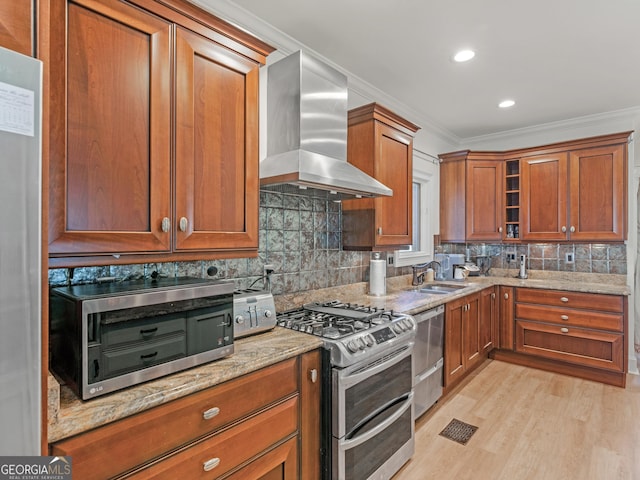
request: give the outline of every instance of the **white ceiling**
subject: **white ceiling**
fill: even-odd
[[[640,0],[321,0],[233,0],[236,4],[368,83],[384,92],[459,139],[467,138],[640,106]],[[460,48],[473,48],[477,53],[473,61],[457,65],[450,58]],[[498,109],[497,103],[508,97],[518,102],[511,109]]]

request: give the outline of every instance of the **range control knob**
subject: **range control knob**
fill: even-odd
[[[411,330],[413,326],[411,320],[405,318],[403,321],[407,329],[407,330]]]
[[[399,334],[403,331],[397,323],[395,323],[392,325],[392,329],[395,333]]]
[[[361,338],[358,338],[358,342],[360,350],[365,350],[366,346],[366,345],[365,341],[363,337],[359,337]]]
[[[269,310],[265,310],[264,313],[264,317],[269,318],[272,316],[272,312]]]
[[[243,324],[244,322],[244,317],[241,315],[237,315],[235,318],[235,323],[238,324]]]
[[[367,346],[369,347],[373,346],[374,342],[374,338],[371,334],[367,334],[364,338],[364,340]]]
[[[358,346],[354,340],[350,340],[346,345],[349,351],[353,352],[351,353],[355,353],[359,350]]]

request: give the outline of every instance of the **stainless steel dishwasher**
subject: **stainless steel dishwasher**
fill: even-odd
[[[430,408],[442,396],[443,382],[443,354],[444,304],[435,308],[413,315],[417,325],[417,334],[415,340],[413,356],[415,419],[416,419]]]

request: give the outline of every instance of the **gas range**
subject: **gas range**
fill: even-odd
[[[324,347],[331,352],[331,365],[335,367],[346,367],[361,361],[365,361],[396,345],[410,343],[416,335],[416,323],[411,316],[380,308],[350,303],[346,303],[336,300],[322,303],[318,302],[305,304],[300,308],[277,314],[277,325],[321,337],[324,341]]]

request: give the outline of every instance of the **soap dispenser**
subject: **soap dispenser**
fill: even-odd
[[[522,254],[520,256],[519,271],[518,278],[523,279],[527,279],[528,277],[526,269],[526,255]]]

